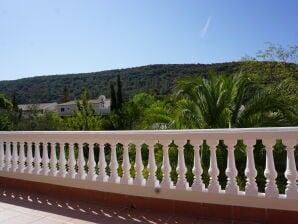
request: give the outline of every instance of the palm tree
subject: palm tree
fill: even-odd
[[[177,102],[174,111],[173,127],[178,128],[220,128],[243,127],[277,126],[284,125],[290,125],[296,115],[295,108],[291,105],[289,105],[288,100],[279,94],[278,88],[273,91],[269,89],[265,89],[259,92],[249,100],[245,99],[248,90],[252,84],[248,78],[239,74],[228,76],[211,74],[208,80],[200,76],[182,80],[178,82]],[[280,89],[283,89],[281,82]]]

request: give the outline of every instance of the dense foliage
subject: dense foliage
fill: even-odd
[[[63,102],[67,99],[73,100],[79,98],[85,89],[89,89],[91,98],[96,98],[101,95],[105,95],[110,98],[110,84],[116,82],[117,75],[121,75],[122,87],[123,91],[122,96],[125,101],[134,96],[135,94],[144,92],[159,97],[161,97],[172,93],[172,90],[177,80],[188,76],[201,75],[206,76],[210,70],[219,73],[232,74],[239,71],[241,63],[237,62],[225,63],[205,65],[203,64],[169,65],[152,65],[126,69],[89,73],[61,75],[42,76],[38,77],[28,78],[10,81],[0,81],[0,93],[3,93],[8,99],[12,100],[15,94],[18,104],[32,103]]]

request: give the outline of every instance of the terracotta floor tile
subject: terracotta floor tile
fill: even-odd
[[[14,205],[6,203],[2,200],[2,202],[0,202],[0,208],[5,209],[14,207]]]
[[[163,224],[167,222],[173,215],[174,214],[169,213],[161,213],[150,211],[149,212],[145,214],[140,216],[139,218],[140,218],[142,223],[149,223],[156,224],[163,223]]]
[[[165,224],[198,224],[199,222],[200,221],[196,218],[184,216],[173,216],[175,217],[171,217]]]
[[[132,222],[142,222],[142,219],[144,222],[144,218],[143,218],[149,211],[150,210],[142,209],[138,209],[126,208],[119,212],[117,216],[120,217],[122,217],[126,219],[131,221]]]
[[[106,218],[102,220],[101,219],[99,223],[102,224],[128,224],[132,223],[132,221],[121,217],[116,217],[118,218],[113,217],[111,218]]]
[[[42,217],[26,214],[21,214],[21,215],[17,217],[13,217],[8,219],[5,221],[1,221],[1,224],[30,224],[36,221],[37,221],[42,218]]]
[[[30,223],[35,224],[54,224],[52,223],[59,224],[63,224],[64,222],[59,220],[53,219],[49,217],[46,217],[42,218],[36,221]]]
[[[259,222],[245,221],[234,221],[233,224],[260,224],[265,222]]]
[[[63,223],[66,224],[90,224],[99,223],[99,221],[87,221],[79,219],[73,219],[69,220]]]
[[[117,217],[117,216],[121,211],[125,209],[126,208],[116,208],[116,209],[112,207],[108,206],[101,206],[99,207],[98,207],[92,210],[91,213],[95,214],[96,213],[101,216],[105,216],[103,217],[108,218]]]
[[[51,214],[48,216],[47,217],[52,219],[55,220],[64,222],[73,219],[71,218],[70,217],[56,214]]]
[[[0,223],[5,221],[9,219],[15,218],[21,215],[21,213],[16,211],[10,210],[5,210],[1,212],[0,213]]]
[[[207,218],[201,218],[200,220],[199,218],[198,224],[232,224],[233,222],[234,221],[229,221],[217,219]]]

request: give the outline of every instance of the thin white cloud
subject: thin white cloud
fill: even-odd
[[[206,35],[212,19],[212,16],[209,16],[205,24],[200,33],[200,38],[203,39]]]

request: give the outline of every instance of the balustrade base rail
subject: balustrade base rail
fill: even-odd
[[[172,195],[170,189],[166,192],[159,192],[162,197],[156,196],[153,192],[151,198],[145,186],[141,191],[148,194],[146,196],[142,196],[137,193],[124,194],[128,192],[127,188],[123,189],[124,193],[112,193],[114,189],[109,187],[116,184],[108,184],[98,188],[102,190],[87,189],[92,187],[92,185],[88,187],[80,186],[66,186],[72,183],[64,183],[60,185],[42,182],[38,182],[20,179],[4,177],[1,174],[0,180],[1,188],[20,189],[29,192],[40,193],[55,197],[74,198],[87,202],[96,203],[103,203],[107,205],[126,206],[135,209],[148,209],[160,212],[167,212],[179,215],[179,214],[188,215],[195,217],[200,217],[225,220],[232,220],[236,222],[268,223],[273,224],[278,223],[297,224],[298,211],[271,209],[268,202],[268,198],[263,202],[260,200],[253,202],[260,207],[245,205],[248,201],[246,197],[239,206],[232,203],[230,199],[224,198],[224,195],[218,194],[214,198],[214,194],[200,194],[196,195],[196,203],[189,200],[181,200],[177,199],[188,194],[181,194],[176,191]],[[297,208],[297,204],[292,203],[293,208]],[[180,197],[166,198],[179,195]],[[188,197],[185,199],[191,199]]]
[[[232,206],[241,206],[255,208],[274,209],[283,210],[296,211],[298,216],[298,201],[286,199],[284,195],[281,195],[277,198],[266,198],[264,193],[258,193],[258,197],[246,196],[244,192],[240,192],[236,195],[230,195],[221,190],[217,193],[213,193],[205,191],[199,192],[194,192],[190,189],[182,190],[178,190],[173,188],[165,189],[142,186],[130,185],[122,185],[117,183],[99,182],[84,180],[57,178],[58,177],[30,175],[17,173],[9,173],[0,171],[0,176],[8,178],[32,182],[32,185],[37,184],[49,184],[57,186],[76,188],[79,190],[87,190],[118,194],[132,196],[179,201],[198,203],[203,203]]]

